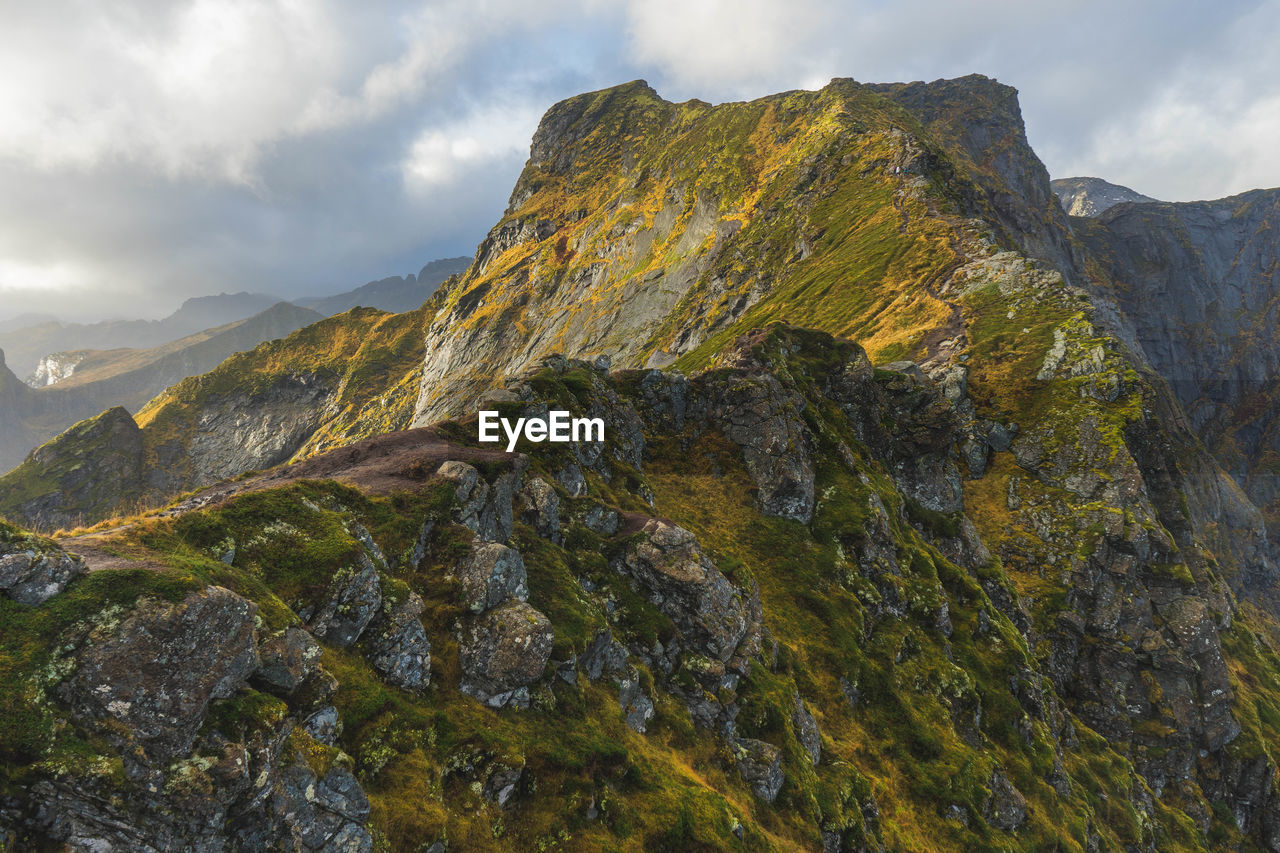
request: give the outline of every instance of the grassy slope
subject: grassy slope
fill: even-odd
[[[444,835],[464,849],[671,850],[820,850],[817,826],[857,833],[866,829],[862,803],[873,795],[880,809],[873,827],[889,849],[1083,849],[1086,824],[1096,827],[1110,846],[1152,837],[1125,804],[1135,780],[1127,761],[1085,730],[1066,763],[1075,791],[1062,798],[1044,781],[1054,754],[1042,723],[1022,734],[1023,709],[1010,692],[1011,677],[1026,669],[1028,649],[972,576],[949,562],[899,515],[903,500],[880,465],[860,451],[851,469],[836,456],[838,443],[859,447],[838,410],[817,408],[808,417],[821,430],[819,502],[812,527],[759,516],[737,450],[716,435],[653,438],[653,466],[645,472],[659,513],[689,526],[736,584],[760,586],[769,630],[779,645],[739,688],[739,731],[783,746],[788,781],[773,807],[755,801],[718,740],[693,730],[686,710],[643,673],[659,710],[646,736],[624,727],[613,690],[603,685],[570,686],[551,676],[536,692],[532,710],[493,713],[457,692],[456,643],[451,627],[459,612],[457,586],[448,580],[450,560],[471,534],[447,522],[451,489],[427,482],[421,493],[372,498],[332,483],[307,483],[241,498],[175,519],[149,520],[115,538],[112,551],[169,566],[163,572],[97,572],[49,606],[29,611],[0,603],[7,641],[0,676],[11,699],[3,712],[11,785],[78,758],[103,773],[115,772],[99,745],[58,724],[58,708],[42,703],[38,673],[51,670],[50,639],[106,604],[127,604],[143,592],[174,596],[198,582],[217,582],[258,601],[269,628],[297,622],[293,612],[355,553],[344,519],[359,519],[396,563],[395,579],[425,597],[435,670],[432,691],[421,700],[384,685],[357,654],[327,650],[324,662],[343,684],[337,699],[345,723],[341,747],[350,754],[374,802],[374,825],[393,851]],[[562,548],[519,526],[515,536],[529,570],[531,602],[549,615],[556,630],[556,660],[583,650],[599,626],[641,643],[670,634],[664,617],[606,567],[606,556],[621,546],[573,525]],[[844,547],[867,521],[873,496],[888,506],[902,557],[901,593],[910,606],[905,620],[869,616],[875,590],[846,569]],[[535,784],[512,809],[501,810],[473,792],[465,765],[495,761],[523,767]],[[1015,837],[986,824],[982,807],[994,767],[1002,767],[1030,801],[1030,821]],[[790,712],[797,689],[814,711],[823,733],[823,761],[814,769],[795,737]],[[629,511],[645,508],[626,487],[636,476],[621,470],[610,485],[591,475],[591,499]],[[982,697],[982,740],[971,744],[953,727],[950,707],[967,696]],[[1197,849],[1186,822],[1162,808],[1154,836],[1164,849]],[[393,556],[408,553],[426,516],[439,520],[427,563],[415,570]],[[250,713],[252,696],[246,693],[214,710],[214,720]],[[948,641],[936,629],[934,615],[945,596],[956,632]],[[982,641],[974,636],[979,609],[991,615],[995,632]],[[840,690],[841,677],[857,684],[863,698],[852,708]],[[229,537],[241,544],[233,566],[217,560]],[[555,453],[535,453],[535,471],[560,464]],[[568,381],[548,388],[566,400],[583,387]],[[946,817],[952,803],[966,816],[967,826]],[[577,581],[594,580],[603,592],[589,596]],[[582,816],[592,800],[602,812],[595,822]],[[738,822],[747,828],[742,842],[732,832]],[[983,571],[1003,579],[998,563]],[[605,599],[619,604],[608,617]]]

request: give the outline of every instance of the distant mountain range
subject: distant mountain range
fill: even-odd
[[[431,261],[416,275],[378,280],[340,294],[287,302],[270,295],[243,292],[191,298],[172,314],[160,320],[117,320],[86,324],[63,323],[45,315],[25,315],[0,324],[0,473],[17,465],[33,449],[77,422],[115,406],[137,413],[152,397],[188,377],[208,372],[233,355],[287,335],[324,318],[347,312],[358,306],[376,309],[372,315],[404,313],[419,308],[444,281],[467,268],[470,259],[460,257]]]
[[[395,276],[368,283],[353,290],[327,297],[315,297],[293,300],[295,304],[314,310],[326,316],[333,316],[359,306],[375,308],[392,313],[401,313],[419,308],[449,276],[464,273],[471,260],[465,256],[431,261],[416,275],[410,274],[405,277]]]
[[[0,333],[0,349],[4,350],[9,368],[23,378],[33,373],[43,358],[52,353],[77,350],[106,350],[126,347],[143,349],[168,343],[198,332],[246,319],[262,312],[284,300],[275,296],[242,292],[187,299],[176,312],[160,320],[115,320],[87,324],[62,322],[51,320]]]
[[[71,373],[60,381],[35,390],[20,380],[6,364],[0,350],[0,469],[5,472],[20,462],[31,449],[49,440],[76,422],[118,405],[136,412],[153,397],[186,377],[207,372],[234,354],[286,335],[323,318],[318,313],[283,301],[250,318],[206,330],[148,349],[85,350],[52,354],[40,362],[47,372]]]
[[[112,320],[86,324],[62,322],[49,315],[25,315],[0,322],[0,348],[4,351],[8,368],[21,377],[31,379],[47,355],[90,350],[146,349],[169,343],[194,334],[250,318],[285,300],[276,295],[242,292],[189,298],[172,314],[160,320]],[[395,314],[417,309],[450,276],[464,272],[471,259],[456,257],[431,261],[416,275],[387,277],[339,294],[291,300],[293,304],[329,317],[359,306],[369,307]],[[48,384],[48,376],[42,376],[34,385]]]

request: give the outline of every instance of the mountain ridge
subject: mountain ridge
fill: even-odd
[[[404,277],[394,276],[371,282],[349,291],[324,297],[310,297],[294,300],[295,304],[314,310],[326,316],[340,314],[359,306],[374,308],[391,313],[401,313],[419,308],[449,276],[464,272],[471,259],[466,257],[455,257],[434,260],[425,265],[416,275],[411,273]]]
[[[112,561],[66,587],[62,618],[11,610],[16,625],[64,640],[14,649],[9,697],[36,672],[56,672],[57,703],[22,697],[4,719],[36,719],[11,746],[63,762],[79,748],[165,783],[110,813],[111,775],[54,778],[38,763],[15,771],[31,788],[17,824],[52,838],[85,837],[127,846],[150,821],[180,844],[232,825],[243,845],[294,834],[402,849],[455,842],[480,849],[824,849],[1280,850],[1278,574],[1263,516],[1209,452],[1150,329],[1134,322],[1123,248],[1106,229],[1167,206],[1119,205],[1096,220],[1067,219],[1025,135],[1014,89],[974,75],[960,80],[866,86],[847,80],[740,104],[668,103],[641,81],[561,101],[543,117],[507,210],[480,246],[470,269],[409,315],[355,312],[308,327],[177,385],[134,419],[114,409],[43,446],[23,469],[0,479],[0,508],[54,526],[214,482],[160,512],[59,538]],[[239,629],[224,634],[260,654],[229,675],[233,696],[200,687],[209,708],[151,734],[184,670],[158,675],[143,703],[111,705],[125,685],[98,648],[126,650],[214,602]],[[519,418],[562,407],[606,420],[605,444],[521,444],[512,456],[483,456],[470,417],[480,405]],[[150,566],[122,595],[132,621],[106,621],[91,645],[69,634],[106,577]],[[247,756],[276,808],[193,761],[216,748]],[[354,807],[326,818],[296,797],[300,790],[343,790]],[[265,665],[314,646],[318,668]],[[55,645],[72,656],[56,668],[40,656]]]

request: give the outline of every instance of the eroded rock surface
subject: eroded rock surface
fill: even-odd
[[[529,701],[527,687],[543,674],[551,654],[553,634],[549,620],[541,613],[524,602],[513,601],[475,617],[464,630],[460,648],[460,661],[462,669],[462,690],[488,705],[499,707],[508,704],[527,706]]]
[[[105,622],[89,633],[77,654],[75,670],[58,691],[85,723],[120,724],[103,727],[109,733],[127,732],[127,738],[140,744],[150,759],[157,762],[188,753],[211,701],[231,697],[259,665],[254,625],[257,606],[224,588],[210,587],[175,603],[154,599],[144,601],[117,623]]]

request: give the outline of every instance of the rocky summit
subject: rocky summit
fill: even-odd
[[[155,397],[136,417],[119,407],[73,426],[0,481],[0,673],[0,849],[102,851],[816,850],[1280,851],[1280,581],[1275,480],[1274,192],[1182,205],[1131,197],[1086,210],[1068,202],[1027,144],[1014,89],[976,76],[931,83],[865,85],[850,80],[739,104],[670,103],[641,81],[568,99],[546,112],[508,206],[466,269],[405,315],[355,309],[244,353]],[[536,421],[557,410],[604,423],[604,441],[480,443],[479,411]]]

